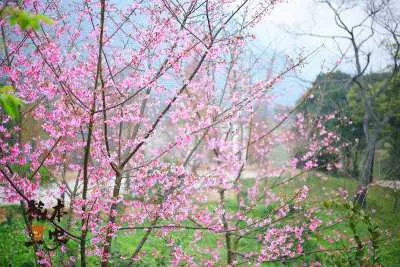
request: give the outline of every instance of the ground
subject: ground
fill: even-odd
[[[400,197],[400,192],[380,186],[378,184],[371,187],[368,196],[368,206],[365,212],[371,216],[373,222],[387,234],[383,234],[385,241],[381,243],[378,252],[383,266],[400,266],[400,255],[398,251],[400,244],[400,210],[394,210],[394,201]],[[12,263],[12,266],[33,266],[33,255],[32,248],[25,247],[24,222],[18,206],[1,207],[0,218],[0,266],[5,266]],[[354,192],[358,182],[349,178],[336,177],[317,174],[304,179],[299,179],[289,184],[279,187],[276,192],[282,195],[292,195],[294,190],[305,183],[311,188],[308,204],[320,208],[325,200],[336,194],[339,188]],[[306,245],[305,249],[312,250],[316,247],[323,245],[326,249],[340,249],[348,243],[352,235],[349,227],[345,223],[325,231],[321,236],[316,235]],[[159,266],[168,265],[169,259],[168,249],[165,244],[155,237],[151,236],[142,250],[147,255],[139,266]],[[121,233],[114,239],[113,244],[114,253],[122,257],[129,257],[133,251],[144,232],[138,231]],[[193,255],[197,253],[196,248],[191,245],[194,232],[177,232],[169,236],[180,244],[184,250]],[[298,266],[303,262],[307,263],[317,260],[328,265],[330,259],[322,255],[315,255],[311,257],[305,257],[289,265]],[[199,246],[210,247],[215,247],[217,239],[216,235],[205,234]],[[339,209],[328,215],[321,215],[324,221],[330,220],[341,215],[344,211]],[[254,244],[244,240],[239,246],[243,249],[254,249]],[[367,233],[367,226],[360,224],[356,230],[364,237]],[[97,259],[91,257],[89,265],[94,266],[98,264]],[[328,233],[334,240],[324,239],[322,235]],[[234,201],[228,199],[227,208],[233,207]],[[260,207],[256,212],[261,213],[265,212],[265,207]],[[280,266],[279,262],[265,266]],[[120,266],[124,266],[122,259],[120,263],[114,262]],[[72,242],[69,246],[73,249],[76,245]],[[210,208],[216,205],[210,202]],[[220,265],[225,265],[223,260]],[[67,254],[62,257],[69,257]]]

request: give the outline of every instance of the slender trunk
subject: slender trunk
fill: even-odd
[[[367,144],[366,153],[364,159],[362,163],[361,175],[360,184],[361,182],[361,187],[358,193],[357,194],[356,199],[360,206],[364,208],[366,205],[367,189],[370,183],[372,183],[373,179],[373,170],[375,154],[376,144],[376,134],[368,136],[367,140]]]
[[[148,228],[145,233],[144,235],[138,244],[132,256],[132,260],[134,260],[141,250],[151,233],[152,232],[152,228]],[[128,266],[132,266],[132,261],[131,264]]]
[[[88,129],[88,134],[87,141],[85,149],[83,167],[83,181],[82,200],[86,201],[87,197],[88,185],[88,168],[90,153],[91,142],[93,127],[93,118],[94,112],[92,112],[91,115],[89,124]],[[81,221],[81,232],[80,249],[81,265],[82,267],[86,267],[86,250],[87,222],[87,218],[85,218],[86,210],[86,203],[84,202],[83,207],[82,205],[83,216],[84,216]]]
[[[358,165],[359,150],[358,147],[354,153],[353,152],[352,158],[351,169],[352,167],[351,176],[354,178],[358,177],[359,174]]]
[[[366,154],[364,159],[363,162],[361,173],[361,184],[366,187],[367,186],[373,181],[373,169],[375,154],[376,142],[375,140],[371,140],[367,145]]]
[[[231,246],[231,236],[228,230],[229,230],[228,223],[226,219],[225,202],[225,190],[221,190],[219,191],[220,199],[220,203],[223,210],[222,217],[222,221],[225,233],[225,239],[227,255],[227,265],[229,266],[232,264],[233,258]]]
[[[108,266],[111,248],[111,244],[113,236],[113,234],[110,227],[108,227],[106,232],[105,243],[103,249],[101,266],[103,267],[107,267]],[[119,195],[121,186],[122,176],[120,172],[116,174],[116,178],[114,187],[113,192],[113,201],[117,201],[116,200]],[[115,223],[116,217],[115,212],[112,212],[117,209],[117,203],[113,202],[111,205],[109,215],[108,222],[109,226],[111,223],[111,225]]]
[[[100,26],[99,47],[97,63],[95,82],[94,88],[93,97],[92,107],[90,113],[90,118],[88,128],[88,134],[84,157],[83,170],[83,186],[82,199],[85,201],[82,208],[84,216],[86,215],[86,203],[89,179],[88,174],[88,166],[90,155],[91,141],[94,124],[94,117],[96,106],[96,91],[98,87],[102,69],[101,67],[102,65],[103,37],[104,31],[105,5],[105,0],[100,1],[101,6],[100,17]],[[86,267],[86,238],[88,230],[87,229],[88,221],[89,217],[82,219],[82,227],[80,247],[81,261],[81,266]]]
[[[144,235],[141,239],[136,247],[135,251],[134,252],[131,257],[131,261],[128,266],[133,266],[134,261],[137,256],[143,247],[145,243],[150,235],[153,229],[151,227],[147,229]],[[151,225],[152,226],[156,225],[159,219],[158,215],[152,222]]]

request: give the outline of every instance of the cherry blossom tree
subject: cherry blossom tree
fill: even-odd
[[[273,0],[256,2],[211,0],[199,1],[130,1],[123,3],[108,1],[25,1],[21,3],[8,0],[3,5],[49,16],[55,23],[25,31],[7,24],[6,18],[0,22],[5,49],[1,62],[3,76],[25,104],[21,111],[22,121],[14,121],[2,114],[0,149],[2,194],[8,203],[20,202],[26,216],[27,236],[36,253],[38,263],[47,267],[56,264],[51,261],[54,250],[68,251],[67,241],[79,244],[78,260],[83,267],[94,256],[104,267],[121,259],[117,252],[113,253],[113,239],[120,234],[135,235],[139,229],[145,233],[137,244],[132,244],[132,254],[121,258],[130,266],[141,259],[143,247],[151,235],[163,240],[171,252],[171,265],[211,265],[222,262],[232,265],[242,262],[262,263],[303,256],[303,241],[322,224],[313,211],[302,206],[308,192],[308,187],[300,188],[290,196],[277,196],[271,191],[275,187],[299,176],[291,167],[294,161],[282,162],[273,159],[273,148],[286,145],[298,137],[283,127],[293,113],[281,114],[272,121],[265,121],[258,110],[274,101],[269,90],[290,72],[300,70],[306,56],[290,61],[279,71],[274,71],[257,56],[249,56],[246,45],[254,38],[250,30],[281,1]],[[334,146],[335,137],[320,126],[317,135],[311,137],[309,151],[304,159],[306,170],[316,167],[315,156],[319,151]],[[169,233],[182,231],[194,233],[193,246],[196,257],[181,248]],[[41,131],[25,143],[21,139],[22,132],[27,130],[22,122],[29,117],[40,125]],[[46,221],[56,247],[52,249],[42,240],[36,220]],[[199,245],[204,233],[216,235],[217,248],[204,248]],[[255,218],[253,213],[260,206],[270,207],[265,216]],[[247,251],[242,240],[251,240],[257,244],[257,250]],[[41,173],[44,167],[50,170],[52,178],[46,185]],[[234,209],[227,209],[227,199],[234,199]],[[306,135],[299,117],[299,135]],[[293,215],[301,219],[301,224],[290,220]],[[247,179],[245,173],[253,171],[252,179]],[[253,75],[263,69],[266,75]],[[61,259],[66,263],[73,259]]]

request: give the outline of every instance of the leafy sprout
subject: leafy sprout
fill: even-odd
[[[23,104],[22,100],[15,96],[13,87],[9,86],[1,86],[0,89],[0,105],[5,112],[10,117],[14,120],[19,120],[20,115],[19,112],[19,107]]]
[[[14,26],[18,24],[19,27],[23,30],[28,30],[32,29],[35,30],[39,30],[41,22],[49,25],[53,23],[53,20],[52,20],[46,16],[39,14],[33,14],[22,10],[17,8],[16,8],[7,7],[2,10],[1,11],[0,16],[8,18],[10,25]]]

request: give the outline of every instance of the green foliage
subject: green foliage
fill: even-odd
[[[28,30],[32,29],[35,30],[39,30],[41,22],[47,24],[52,24],[53,22],[51,19],[46,16],[39,14],[40,15],[33,14],[17,8],[7,7],[3,9],[2,8],[0,15],[1,17],[5,17],[8,18],[10,25],[15,26],[13,25],[17,25],[23,30]]]
[[[326,122],[320,121],[328,131],[333,132],[338,136],[343,143],[350,143],[351,145],[342,149],[342,153],[344,164],[344,172],[348,175],[357,176],[357,168],[353,165],[357,165],[357,158],[361,148],[364,137],[361,121],[353,121],[353,112],[347,97],[352,82],[351,75],[338,71],[333,73],[320,74],[313,83],[311,89],[311,97],[302,100],[303,104],[299,108],[298,112],[303,114],[307,122],[314,131],[315,127],[315,121],[319,120],[324,116],[334,113],[337,113],[336,117]],[[317,158],[319,166],[325,166],[329,163],[333,164],[338,162],[340,158],[333,157],[329,154],[325,154],[321,153]],[[298,147],[295,152],[297,157],[301,156],[304,152],[304,148]],[[304,166],[303,162],[299,162],[299,166]],[[349,118],[353,122],[349,124]],[[354,141],[358,138],[358,142]]]
[[[379,138],[384,141],[387,156],[383,160],[383,176],[387,178],[396,180],[400,179],[400,151],[398,148],[400,144],[400,75],[391,78],[388,73],[371,73],[363,77],[361,82],[370,89],[363,98],[357,85],[353,83],[350,75],[340,72],[322,74],[317,77],[312,86],[313,94],[313,98],[306,99],[304,103],[299,109],[306,119],[312,122],[324,115],[334,112],[338,113],[340,117],[348,117],[352,122],[352,124],[343,123],[340,119],[336,118],[328,122],[323,125],[330,131],[334,131],[340,138],[344,142],[351,142],[352,145],[341,149],[341,154],[343,157],[344,173],[353,177],[357,177],[359,173],[358,166],[362,157],[361,153],[365,147],[365,138],[363,130],[363,122],[365,110],[363,102],[364,97],[371,99],[371,105],[373,110],[379,121],[386,117],[390,118],[384,130]],[[338,159],[321,156],[317,159],[320,164],[333,163]],[[301,155],[301,147],[294,151]],[[372,119],[370,123],[370,128],[375,126]],[[357,138],[359,142],[353,142]],[[386,83],[389,78],[390,82]]]
[[[385,80],[389,79],[389,74],[385,73],[373,73],[366,76],[362,81],[369,87],[368,95],[374,101],[371,101],[372,108],[379,121],[381,121],[386,117],[390,118],[384,130],[379,138],[384,141],[387,154],[385,158],[383,158],[383,178],[387,178],[393,180],[400,180],[400,114],[400,74],[391,79],[389,83],[386,83]],[[353,86],[347,94],[347,98],[349,102],[352,113],[352,118],[359,123],[362,123],[365,109],[363,105],[360,104],[362,100],[357,87]],[[374,127],[373,121],[370,126]]]
[[[350,87],[351,76],[345,73],[337,71],[339,72],[323,74],[318,75],[316,79],[312,84],[313,96],[312,98],[308,98],[305,102],[300,108],[299,111],[303,113],[307,113],[316,117],[329,114],[333,112],[341,112],[347,115],[348,113],[346,94]]]
[[[285,193],[289,194],[304,184],[307,184],[310,188],[310,195],[307,201],[310,203],[310,208],[320,206],[316,203],[321,203],[321,208],[318,214],[318,218],[324,222],[333,221],[339,218],[347,218],[344,222],[327,229],[321,230],[319,234],[313,235],[304,245],[304,251],[318,251],[321,245],[329,252],[317,253],[300,259],[299,263],[290,266],[302,266],[300,263],[305,263],[307,267],[313,262],[319,261],[323,266],[360,266],[357,260],[357,246],[354,247],[354,234],[350,227],[350,217],[354,212],[353,221],[356,233],[364,243],[362,260],[365,262],[373,260],[369,258],[372,254],[371,240],[379,240],[375,249],[375,255],[383,266],[400,266],[400,256],[397,251],[400,244],[398,232],[400,228],[400,213],[393,213],[393,202],[396,197],[400,197],[400,193],[387,188],[376,186],[370,186],[367,198],[368,208],[363,210],[351,202],[335,201],[325,201],[335,197],[338,189],[354,192],[358,185],[357,181],[352,179],[339,177],[335,178],[326,176],[321,177],[310,175],[306,181],[302,179],[297,179],[287,185],[281,186],[277,189],[281,194]],[[338,239],[333,243],[329,243],[324,239],[329,236]],[[382,231],[386,234],[379,237],[373,232],[378,231],[380,235]],[[379,230],[373,227],[379,225]],[[363,266],[372,266],[372,264],[367,264]],[[369,226],[369,220],[372,226]],[[351,237],[353,241],[349,240]]]
[[[24,231],[25,227],[25,224],[21,214],[20,208],[17,206],[10,206],[2,208],[6,210],[7,216],[7,221],[0,224],[0,266],[35,266],[35,262],[34,253],[32,247],[29,248],[24,245],[25,239]]]
[[[370,265],[374,266],[380,264],[380,259],[377,253],[380,243],[381,231],[377,224],[372,221],[370,215],[355,202],[351,201],[339,202],[341,201],[327,201],[323,203],[326,208],[344,209],[347,214],[347,223],[353,236],[356,246],[350,249],[345,253],[347,256],[347,262],[351,263],[354,266],[366,266]],[[366,228],[368,233],[368,237],[367,241],[363,239],[362,227]],[[339,260],[342,261],[343,257]]]
[[[17,173],[22,177],[27,177],[31,176],[32,173],[31,168],[31,164],[29,163],[22,166],[18,165],[15,165],[11,166],[12,170]],[[40,176],[40,181],[41,185],[45,185],[49,183],[52,179],[53,177],[50,171],[47,167],[43,166],[39,168],[38,173]]]
[[[386,128],[384,133],[387,138],[387,142],[388,146],[387,150],[388,152],[388,156],[384,162],[384,168],[386,171],[384,178],[395,180],[400,180],[400,119],[400,74],[391,82],[388,92],[386,93],[388,101],[386,103],[385,107],[390,113],[391,111],[389,122]]]
[[[389,73],[372,73],[364,76],[361,82],[365,84],[369,88],[369,92],[365,92],[366,96],[371,99],[371,104],[375,114],[378,118],[382,118],[396,110],[398,108],[397,104],[400,104],[400,94],[396,92],[394,80],[389,83],[386,88],[381,89],[385,84],[385,80],[389,78]],[[364,116],[365,110],[363,103],[363,97],[357,85],[355,83],[350,89],[347,94],[347,100],[349,104],[353,120],[357,122],[362,122]]]
[[[19,109],[23,103],[22,100],[17,97],[13,95],[14,89],[10,86],[0,86],[0,105],[7,115],[14,120],[19,120],[20,116],[20,111]]]

